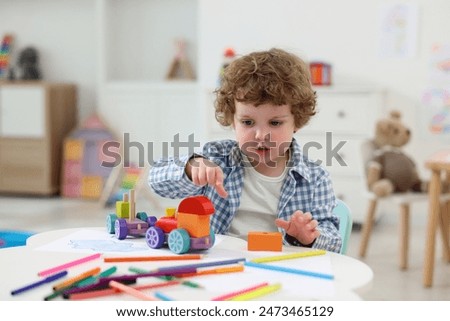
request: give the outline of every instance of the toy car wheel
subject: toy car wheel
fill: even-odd
[[[147,216],[146,212],[139,212],[136,214],[136,218],[141,220],[145,222],[147,222],[147,220],[148,216]]]
[[[147,229],[145,237],[146,241],[147,244],[150,248],[155,249],[161,248],[164,244],[165,240],[165,234],[163,230],[158,227],[153,226],[148,229]]]
[[[156,223],[158,219],[156,218],[158,217],[153,216],[149,216],[147,219],[147,224],[148,222],[149,226],[155,226]]]
[[[115,214],[108,214],[106,218],[106,228],[108,233],[110,234],[114,234],[115,232],[115,222],[117,219],[117,215]]]
[[[127,222],[126,219],[117,219],[115,223],[115,236],[120,240],[126,239],[128,232]]]
[[[186,230],[182,229],[176,229],[172,231],[171,231],[169,235],[168,240],[169,249],[173,252],[177,254],[182,254],[187,252],[190,248],[190,238]]]
[[[210,247],[212,247],[214,245],[215,241],[215,234],[213,230],[211,228],[210,233]]]

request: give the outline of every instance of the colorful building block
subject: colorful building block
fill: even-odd
[[[178,228],[183,228],[188,232],[191,237],[202,237],[210,235],[210,215],[202,215],[178,212]]]
[[[81,140],[71,139],[67,139],[65,142],[64,147],[64,151],[65,159],[68,160],[73,160],[77,161],[82,159],[83,151],[83,141]]]
[[[183,228],[193,237],[202,237],[206,236],[210,234],[210,215],[214,213],[214,208],[211,202],[207,197],[203,196],[187,197],[179,204],[177,216],[178,220],[178,228]]]
[[[210,215],[214,213],[214,208],[212,202],[205,196],[196,196],[192,197],[185,198],[179,205],[178,210],[179,213],[186,213],[200,215]]]
[[[167,207],[165,211],[166,217],[175,217],[176,212],[176,208],[172,207]]]
[[[122,218],[129,218],[130,208],[130,203],[126,201],[117,201],[116,204],[116,211],[117,217]]]
[[[282,233],[278,232],[248,232],[247,249],[250,251],[282,251]]]
[[[85,176],[82,178],[81,191],[81,196],[85,198],[95,199],[99,199],[103,186],[103,178],[100,176]]]

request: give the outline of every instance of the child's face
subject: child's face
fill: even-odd
[[[292,140],[293,134],[297,129],[294,124],[294,118],[289,105],[283,105],[279,106],[271,104],[265,104],[255,107],[254,105],[235,101],[236,110],[234,117],[233,124],[236,134],[236,139],[242,151],[249,157],[252,164],[255,168],[260,166],[273,167],[284,166],[287,159],[287,152],[290,146]]]

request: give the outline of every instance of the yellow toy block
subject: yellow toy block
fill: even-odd
[[[64,146],[64,156],[65,160],[81,160],[83,155],[83,143],[81,140],[69,139],[65,141]]]
[[[166,215],[164,216],[169,217],[174,217],[176,212],[176,208],[170,207],[168,208],[166,208]]]
[[[125,219],[129,218],[130,208],[130,202],[126,201],[117,201],[116,204],[116,215],[120,218],[125,218]]]
[[[182,228],[188,231],[189,235],[196,238],[207,236],[210,234],[210,215],[201,215],[182,213],[178,212],[178,216],[177,217],[178,221],[177,228]]]
[[[249,232],[248,235],[247,246],[247,250],[252,251],[282,251],[282,234],[279,232]]]
[[[82,178],[81,192],[81,196],[85,198],[87,198],[98,199],[100,196],[102,191],[103,185],[103,180],[101,176],[86,176]]]

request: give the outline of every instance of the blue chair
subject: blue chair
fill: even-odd
[[[342,239],[342,247],[340,253],[342,254],[346,254],[348,246],[348,243],[352,229],[353,221],[352,222],[351,212],[348,206],[342,200],[338,199],[337,202],[337,206],[334,208],[333,213],[338,216],[340,220],[339,225],[339,231],[341,235]]]

